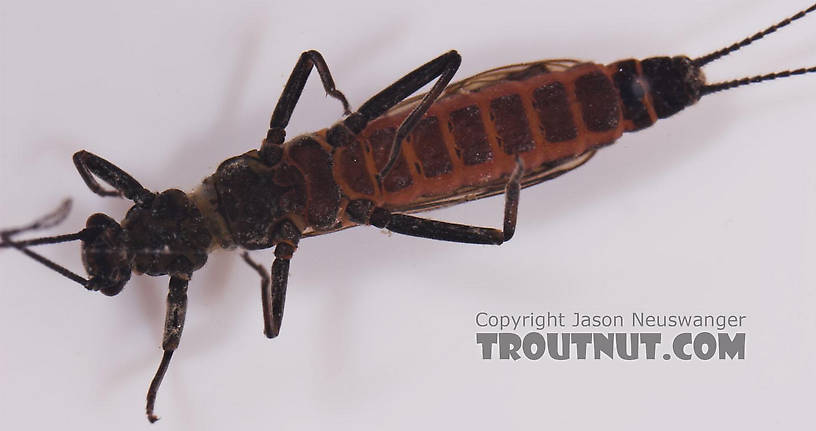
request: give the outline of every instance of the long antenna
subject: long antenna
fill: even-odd
[[[702,86],[700,93],[701,96],[741,86],[775,79],[782,78],[809,73],[816,72],[816,66],[813,67],[803,68],[754,76],[718,83]]]
[[[48,244],[53,244],[84,239],[92,232],[87,228],[75,233],[13,242],[12,237],[20,233],[50,228],[62,222],[67,216],[71,207],[71,200],[66,198],[57,209],[49,213],[30,224],[23,227],[0,231],[0,248],[8,247],[14,248],[60,274],[86,287],[88,284],[88,280],[60,265],[26,248],[30,246]]]
[[[742,48],[782,28],[816,10],[816,3],[807,8],[741,41],[701,57],[695,58],[692,62],[695,67],[700,68],[705,65]],[[798,75],[816,72],[816,66],[806,67],[741,78],[723,82],[703,85],[700,89],[700,96],[706,95],[750,84]]]
[[[816,10],[816,3],[808,8],[799,12],[794,15],[779,22],[741,41],[719,50],[693,60],[694,65],[700,67],[724,56],[730,53],[738,50],[762,38],[767,35],[772,33],[807,15],[807,14]]]

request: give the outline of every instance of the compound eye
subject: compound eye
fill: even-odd
[[[111,280],[96,276],[90,278],[87,287],[89,290],[98,291],[107,296],[114,296],[122,291],[130,276],[129,271],[125,278],[121,278],[117,280]]]
[[[118,294],[130,278],[131,274],[131,258],[127,248],[126,234],[118,223],[104,214],[93,214],[86,222],[87,228],[101,228],[94,235],[82,240],[82,260],[89,277],[88,290],[98,290],[109,297]]]
[[[105,214],[97,213],[90,215],[86,222],[86,228],[102,227],[104,228],[118,226],[118,223],[113,219]],[[121,230],[121,227],[118,229]]]

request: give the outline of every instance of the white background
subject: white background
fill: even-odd
[[[387,235],[371,227],[304,240],[292,264],[282,335],[273,341],[263,338],[258,277],[235,253],[216,252],[191,281],[187,326],[156,405],[162,420],[152,429],[324,429],[331,427],[365,429],[572,427],[773,428],[809,424],[813,405],[816,262],[816,141],[814,134],[816,75],[749,87],[709,97],[683,113],[623,139],[577,171],[523,192],[516,239],[500,247],[469,246]],[[324,55],[339,87],[355,106],[408,71],[447,50],[457,48],[464,58],[458,78],[500,65],[546,58],[575,58],[607,63],[621,58],[682,54],[702,56],[808,6],[806,1],[611,1],[324,2],[140,2],[121,7],[105,1],[1,2],[0,7],[0,227],[24,224],[72,196],[75,208],[68,220],[48,234],[77,231],[90,213],[101,211],[121,219],[129,204],[91,194],[71,164],[71,153],[85,148],[121,166],[151,190],[191,189],[224,159],[258,146],[283,85],[301,51],[318,48]],[[145,429],[144,395],[159,359],[167,278],[136,277],[114,299],[87,291],[18,253],[0,251],[0,414],[6,429]],[[742,361],[483,361],[475,341],[474,315],[480,311],[502,314],[554,311],[629,315],[633,312],[746,314],[747,358]],[[816,16],[706,68],[713,81],[816,63]],[[313,78],[294,114],[288,135],[326,127],[339,118],[340,104],[327,99]],[[502,197],[432,213],[437,219],[500,226]],[[78,243],[41,249],[50,257],[80,271]],[[271,251],[253,254],[269,265]]]

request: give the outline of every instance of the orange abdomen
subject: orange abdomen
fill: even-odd
[[[334,157],[334,177],[344,194],[351,199],[368,199],[388,209],[409,210],[418,202],[454,195],[465,188],[484,187],[503,183],[512,172],[520,158],[526,172],[540,171],[543,166],[553,165],[581,155],[613,142],[626,130],[635,129],[628,115],[624,118],[623,105],[614,81],[616,65],[605,66],[583,62],[556,73],[540,67],[536,73],[527,73],[514,79],[476,76],[456,85],[436,102],[404,142],[397,162],[380,186],[374,176],[385,165],[397,128],[416,102],[399,106],[373,121],[359,134],[357,143],[336,150]]]

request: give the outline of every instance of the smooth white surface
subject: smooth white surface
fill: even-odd
[[[807,76],[711,96],[676,117],[622,139],[576,172],[523,192],[516,239],[500,247],[477,247],[386,235],[371,227],[305,240],[293,261],[282,336],[272,342],[263,338],[257,275],[234,253],[216,253],[192,281],[184,338],[157,400],[158,429],[280,429],[555,428],[783,428],[810,423],[816,349],[810,340],[815,327],[816,191],[814,123],[816,76]],[[90,194],[73,168],[70,154],[84,148],[117,164],[154,191],[174,187],[190,190],[224,159],[258,145],[283,85],[301,51],[318,48],[324,55],[339,87],[355,107],[403,74],[450,48],[464,56],[458,79],[500,65],[546,58],[575,58],[604,62],[630,57],[708,53],[808,6],[806,1],[749,2],[731,1],[436,2],[203,2],[159,1],[123,6],[104,1],[30,2],[4,0],[0,5],[0,227],[19,225],[51,209],[65,196],[74,198],[74,212],[54,233],[79,230],[88,215],[99,210],[120,219],[129,205]],[[144,394],[159,359],[167,278],[135,277],[117,298],[91,294],[18,253],[3,250],[0,254],[0,415],[5,429],[139,429],[148,427],[143,415]],[[748,351],[745,361],[481,361],[472,319],[479,310],[502,314],[553,312],[745,313]],[[713,81],[816,63],[816,16],[705,69]],[[326,98],[313,78],[294,114],[288,135],[326,127],[340,116],[340,104]],[[501,197],[433,213],[434,218],[496,226],[501,222]],[[44,248],[47,255],[80,271],[78,244]],[[253,256],[271,264],[271,251]]]

